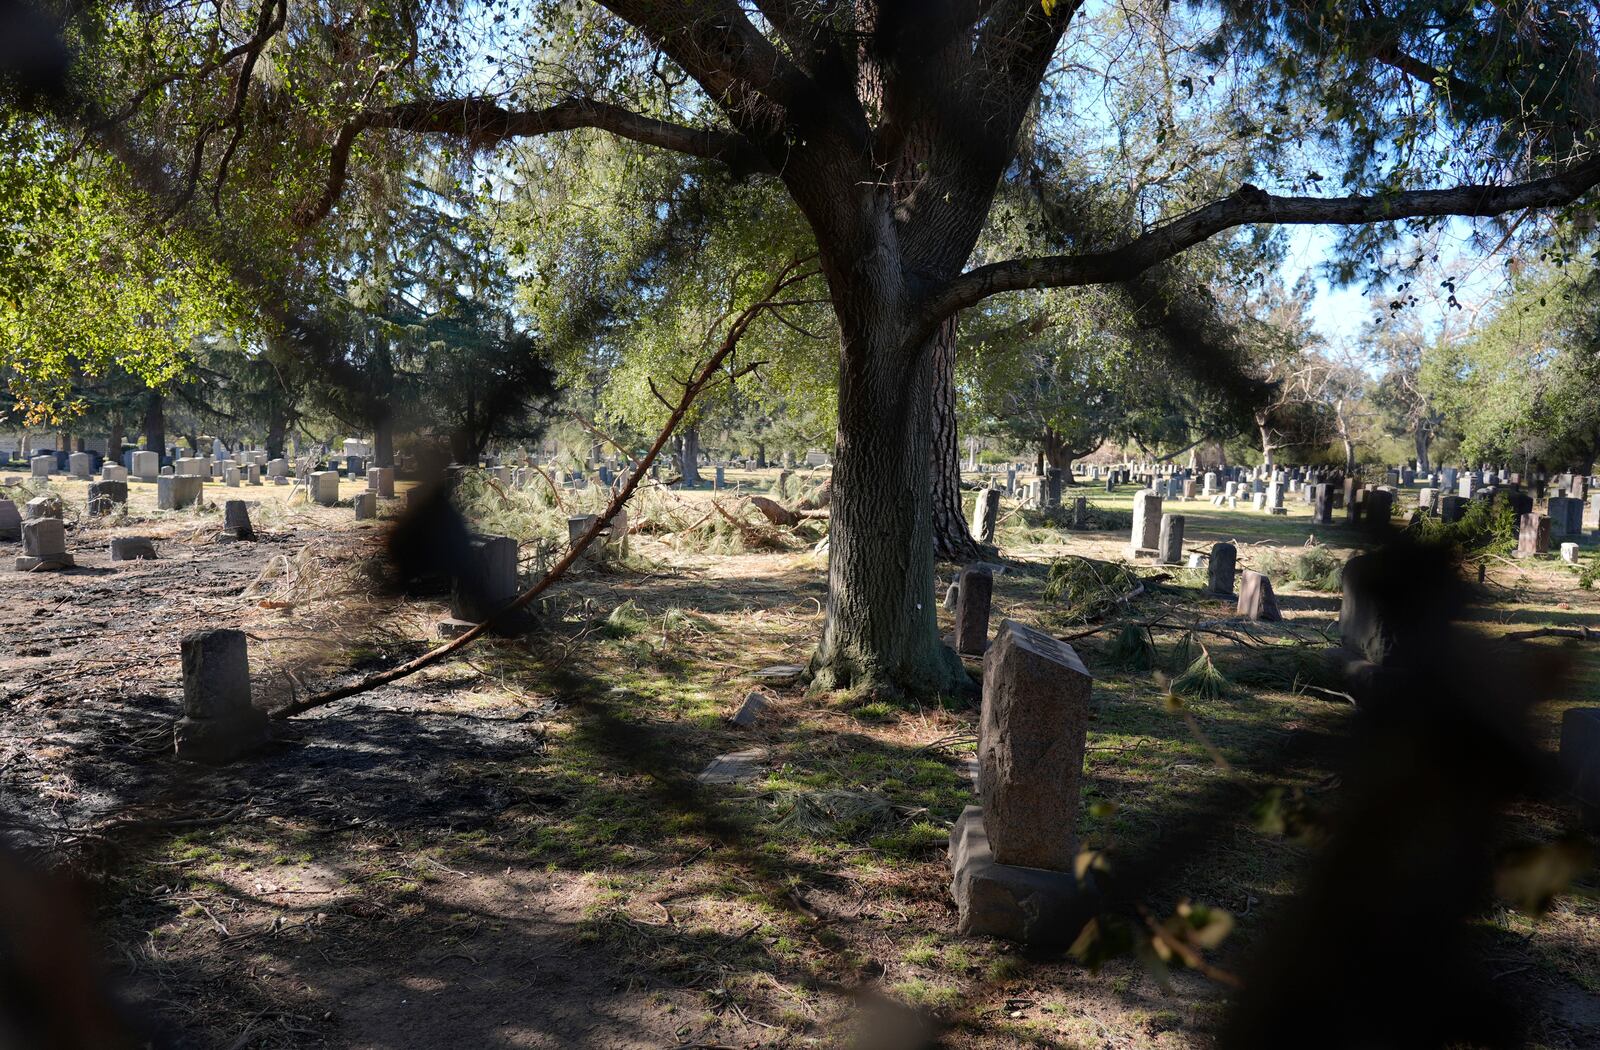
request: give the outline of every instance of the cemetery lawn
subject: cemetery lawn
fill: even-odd
[[[868,696],[816,696],[751,677],[761,667],[804,663],[822,624],[825,556],[798,542],[777,550],[715,549],[640,528],[625,565],[584,569],[554,590],[547,626],[527,638],[481,644],[410,679],[283,723],[266,752],[221,769],[194,767],[170,757],[170,725],[182,708],[177,641],[187,630],[228,625],[249,632],[255,702],[268,706],[424,652],[446,601],[379,596],[372,585],[383,522],[353,522],[349,509],[287,504],[282,487],[247,488],[261,542],[219,543],[215,511],[155,512],[153,486],[136,484],[128,519],[79,520],[68,539],[81,568],[60,574],[0,572],[0,694],[6,710],[3,792],[34,843],[85,875],[108,965],[137,1011],[181,1045],[201,1047],[833,1046],[847,1042],[846,1020],[924,1027],[951,1047],[1209,1047],[1230,997],[1226,985],[1182,970],[1164,986],[1135,961],[1113,961],[1094,974],[1074,960],[956,936],[944,852],[949,823],[974,797],[967,764],[975,752],[976,712],[970,696],[917,705]],[[1226,971],[1270,925],[1316,848],[1288,830],[1330,806],[1340,787],[1332,769],[1354,710],[1339,697],[1303,689],[1311,656],[1336,632],[1336,564],[1353,550],[1348,529],[1311,527],[1307,506],[1291,496],[1288,517],[1170,501],[1187,519],[1186,551],[1234,539],[1241,566],[1270,572],[1287,622],[1223,634],[1157,630],[1149,652],[1108,631],[1073,641],[1096,680],[1080,837],[1117,866],[1158,868],[1147,904],[1162,916],[1186,899],[1228,910],[1238,927],[1211,960]],[[1507,979],[1540,1005],[1531,1043],[1558,1048],[1600,1044],[1600,911],[1591,874],[1538,921],[1495,906],[1480,921]],[[1018,513],[1002,520],[991,629],[1007,616],[1066,637],[1095,629],[1045,593],[1054,558],[1123,559],[1133,489],[1087,493],[1107,527],[1075,533]],[[1474,627],[1485,639],[1546,624],[1600,626],[1600,592],[1580,590],[1568,565],[1494,560]],[[1137,616],[1193,626],[1228,619],[1232,605],[1203,595],[1204,571],[1141,564]],[[1565,706],[1600,704],[1600,645],[1575,646],[1571,694],[1537,713],[1550,749]],[[713,495],[697,491],[647,502],[634,521],[701,518]],[[116,535],[151,535],[164,560],[112,567],[103,551]],[[747,780],[704,785],[694,778],[715,756],[752,751]],[[1517,813],[1526,838],[1549,841],[1573,819],[1554,807]],[[1190,674],[1182,706],[1167,703],[1164,683],[1205,660],[1217,674]],[[753,689],[771,704],[752,727],[728,721]],[[764,490],[776,472],[729,472],[729,481]],[[51,488],[81,507],[83,484],[56,480]],[[236,497],[208,483],[207,499]]]

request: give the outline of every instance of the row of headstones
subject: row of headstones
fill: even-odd
[[[0,498],[0,541],[21,541],[23,552],[14,560],[18,571],[46,571],[70,568],[77,564],[67,549],[63,506],[58,497],[40,496],[28,501],[20,513],[12,500]],[[152,541],[142,537],[120,537],[110,541],[110,557],[113,562],[156,558]],[[91,495],[91,511],[97,498]]]

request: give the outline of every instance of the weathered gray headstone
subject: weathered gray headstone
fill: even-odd
[[[253,541],[256,537],[249,515],[248,504],[242,500],[226,500],[223,509],[223,524],[222,535],[227,538],[244,541]]]
[[[1565,542],[1560,545],[1560,554],[1562,561],[1571,564],[1576,564],[1579,559],[1579,545],[1575,542]]]
[[[1368,527],[1386,528],[1392,519],[1394,500],[1394,493],[1390,490],[1382,488],[1375,488],[1368,491],[1364,503],[1363,516]]]
[[[152,450],[134,451],[131,458],[133,475],[141,481],[154,482],[160,473],[160,455]]]
[[[746,696],[738,711],[730,719],[732,724],[741,727],[749,727],[755,725],[771,707],[771,703],[765,695],[758,691],[751,691]]]
[[[204,478],[194,475],[165,475],[157,479],[157,507],[162,510],[177,510],[199,503],[203,495]]]
[[[1208,592],[1214,595],[1231,597],[1234,593],[1234,579],[1237,556],[1237,551],[1234,544],[1226,542],[1213,543],[1210,553],[1208,567]]]
[[[1236,608],[1236,616],[1251,620],[1264,621],[1277,621],[1282,619],[1270,580],[1264,573],[1245,569],[1242,576],[1239,598]]]
[[[339,472],[331,471],[313,471],[309,476],[309,495],[314,502],[324,506],[334,506],[339,500]]]
[[[1130,547],[1134,553],[1152,553],[1157,551],[1159,544],[1160,523],[1163,502],[1161,497],[1147,490],[1136,493],[1134,497]]]
[[[21,527],[22,553],[15,561],[15,566],[18,571],[51,570],[72,567],[75,563],[73,557],[67,553],[63,520],[57,517],[42,517],[24,522]]]
[[[978,492],[973,511],[972,534],[980,544],[994,544],[1001,495],[997,489],[985,488]]]
[[[1516,557],[1529,557],[1549,553],[1551,546],[1551,523],[1548,515],[1530,514],[1520,515],[1518,543],[1515,552]]]
[[[20,539],[22,518],[13,500],[0,498],[0,540],[15,541]]]
[[[129,470],[121,465],[108,461],[102,466],[101,480],[109,482],[127,482],[129,478]]]
[[[1581,536],[1583,529],[1583,503],[1582,499],[1563,497],[1551,497],[1547,504],[1547,514],[1550,519],[1551,534],[1553,539],[1571,538]]]
[[[987,567],[970,566],[963,569],[959,580],[955,616],[954,647],[958,653],[970,655],[983,654],[988,644],[988,628],[992,598],[993,578]]]
[[[467,568],[457,580],[453,590],[451,607],[453,619],[474,624],[481,622],[508,603],[517,593],[517,566],[518,544],[514,538],[499,536],[474,536],[468,541]]]
[[[178,722],[175,733],[176,754],[184,759],[225,764],[268,739],[268,719],[266,713],[252,706],[246,636],[243,631],[227,629],[196,631],[183,637],[180,644],[184,697],[184,717]]]
[[[1071,871],[1077,847],[1075,831],[1085,742],[1093,681],[1071,646],[1045,633],[1007,619],[1002,623],[985,661],[979,752],[986,827],[998,863]]]
[[[110,560],[114,562],[137,560],[157,560],[158,556],[151,540],[145,537],[121,537],[110,540]]]
[[[1078,932],[1066,919],[1080,893],[1073,869],[1077,851],[1075,827],[1093,681],[1070,646],[1046,634],[1009,620],[1003,622],[985,659],[984,687],[979,744],[979,790],[983,805],[966,808],[952,828],[949,853],[953,872],[952,891],[958,906],[960,932],[1004,937],[1027,943],[1059,943],[1072,940]]]
[[[56,460],[54,456],[37,456],[30,459],[31,476],[35,478],[48,478],[56,471]]]
[[[64,509],[60,498],[52,495],[34,497],[25,504],[23,516],[26,520],[35,520],[48,517],[60,519],[64,517]]]
[[[1160,524],[1158,546],[1158,560],[1159,564],[1176,565],[1181,564],[1185,521],[1185,515],[1169,514],[1162,514]]]
[[[89,483],[87,494],[87,513],[92,516],[111,514],[117,504],[127,505],[128,497],[128,486],[126,482],[114,481],[101,481]]]

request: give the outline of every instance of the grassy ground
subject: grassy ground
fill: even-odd
[[[806,539],[772,544],[703,519],[713,497],[707,492],[647,496],[627,561],[583,570],[555,594],[546,628],[528,640],[488,643],[402,684],[320,711],[288,728],[270,758],[190,781],[229,816],[204,826],[161,827],[123,843],[99,876],[99,929],[136,1002],[184,1046],[718,1046],[843,1044],[853,1024],[927,1029],[952,1046],[1209,1047],[1231,996],[1227,985],[1181,971],[1167,988],[1137,961],[1115,960],[1095,974],[1073,960],[955,936],[944,851],[949,822],[974,799],[966,763],[975,751],[976,711],[960,700],[911,707],[765,686],[751,673],[774,663],[804,663],[821,625],[825,563]],[[1186,899],[1228,910],[1238,927],[1213,959],[1225,969],[1249,953],[1313,856],[1315,847],[1264,824],[1252,802],[1292,796],[1314,809],[1338,794],[1332,756],[1354,716],[1349,705],[1304,691],[1307,651],[1332,634],[1339,603],[1311,571],[1288,578],[1308,542],[1338,561],[1354,547],[1346,528],[1317,528],[1294,496],[1286,518],[1180,502],[1189,549],[1236,541],[1242,567],[1272,569],[1287,621],[1245,639],[1160,629],[1134,650],[1110,631],[1074,643],[1096,679],[1080,837],[1119,864],[1155,856],[1202,823],[1208,832],[1161,871],[1148,896],[1159,915]],[[420,651],[443,603],[370,599],[347,576],[364,548],[309,542],[311,532],[377,538],[345,510],[288,506],[273,486],[240,490],[288,557],[311,545],[319,587],[236,604],[221,616],[249,630],[258,683],[301,674],[313,685],[351,664],[373,668]],[[1494,907],[1482,921],[1520,946],[1511,965],[1552,1003],[1534,1037],[1551,1046],[1584,1046],[1600,1036],[1600,910],[1588,896],[1563,895],[1540,922]],[[1072,533],[1024,512],[1006,518],[998,536],[1009,569],[995,581],[994,613],[1070,635],[1094,628],[1045,593],[1050,561],[1068,555],[1122,559],[1133,489],[1086,494],[1119,527]],[[1494,562],[1475,629],[1487,637],[1532,625],[1600,622],[1600,602],[1563,565]],[[1202,594],[1203,572],[1167,568],[1134,603],[1138,617],[1195,625],[1227,619],[1232,607]],[[136,486],[130,521],[83,524],[76,537],[216,527],[204,512],[156,516],[152,486]],[[1548,747],[1563,707],[1600,702],[1600,652],[1589,646],[1559,701],[1538,713]],[[718,754],[755,749],[760,771],[740,785],[701,785],[692,776]],[[560,514],[517,495],[494,511],[501,524],[548,537]],[[1165,683],[1192,666],[1204,646],[1221,678],[1193,680],[1180,709],[1165,701]],[[1553,838],[1570,816],[1552,806],[1517,814],[1532,837]],[[753,728],[735,728],[727,718],[756,689],[773,705]],[[766,492],[777,473],[728,472],[730,486]],[[692,526],[689,538],[650,526]]]

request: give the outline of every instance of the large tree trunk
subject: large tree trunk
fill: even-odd
[[[846,290],[856,301],[837,306],[842,322],[839,415],[833,470],[827,605],[822,637],[810,664],[813,689],[856,688],[867,692],[933,694],[958,690],[969,680],[956,655],[940,641],[937,631],[930,473],[935,359],[930,344],[908,360],[898,345],[901,326],[889,298],[852,273]]]
[[[1419,422],[1415,431],[1415,444],[1417,455],[1417,467],[1419,471],[1426,472],[1430,471],[1429,460],[1429,454],[1431,442],[1431,435],[1425,422]]]
[[[681,470],[682,486],[689,488],[698,488],[702,482],[698,467],[700,452],[699,430],[697,426],[685,426],[682,431]]]
[[[113,463],[120,463],[121,457],[121,447],[124,441],[124,425],[120,417],[115,417],[109,422],[106,459]]]
[[[1064,475],[1070,473],[1070,467],[1073,457],[1068,450],[1059,432],[1047,427],[1041,439],[1040,450],[1042,459],[1040,473],[1043,474],[1046,468],[1061,470]]]
[[[165,456],[167,452],[164,421],[164,406],[162,394],[158,391],[152,389],[148,395],[143,423],[143,431],[147,451],[156,451],[159,456]]]
[[[265,447],[269,459],[284,458],[287,426],[286,414],[274,398],[269,408]]]
[[[956,405],[955,372],[957,341],[956,318],[951,318],[941,325],[931,344],[933,375],[931,467],[933,540],[937,559],[967,563],[985,558],[985,550],[972,536],[965,516],[960,487],[960,459]]]
[[[392,417],[386,416],[376,422],[374,428],[373,461],[372,465],[378,467],[394,467],[394,428]]]

